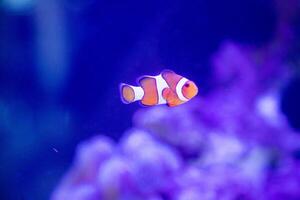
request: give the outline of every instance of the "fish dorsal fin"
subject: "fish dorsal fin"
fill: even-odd
[[[162,75],[165,74],[177,74],[172,70],[168,69],[164,69],[161,73]]]
[[[157,90],[156,80],[154,77],[150,76],[143,76],[138,79],[138,82],[144,91],[144,95],[142,99],[141,98],[141,103],[144,105],[149,106],[153,105],[157,105],[158,101],[158,97]]]
[[[171,89],[172,91],[176,91],[176,87],[178,82],[179,82],[182,77],[183,76],[181,76],[170,70],[163,70],[161,74],[163,78],[164,78],[168,85]]]

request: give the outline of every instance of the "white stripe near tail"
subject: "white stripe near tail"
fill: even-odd
[[[123,103],[128,104],[142,99],[144,95],[144,91],[141,87],[135,86],[130,85],[122,83],[121,85],[120,83],[120,91],[121,101],[122,99]]]

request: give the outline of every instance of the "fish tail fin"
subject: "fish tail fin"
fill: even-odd
[[[138,100],[141,100],[144,94],[144,92],[142,88],[140,87],[136,87],[128,84],[122,83],[120,85],[120,96],[123,103],[128,104]]]
[[[135,95],[134,91],[133,86],[123,83],[121,83],[120,86],[120,96],[123,103],[127,104],[131,103],[135,101]]]

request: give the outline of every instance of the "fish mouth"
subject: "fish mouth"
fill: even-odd
[[[195,90],[194,98],[198,93],[198,87],[196,85]]]
[[[194,93],[193,97],[195,97],[198,93],[198,89],[197,85],[193,82],[194,89],[193,87],[194,91]]]

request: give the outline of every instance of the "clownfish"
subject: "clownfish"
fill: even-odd
[[[141,104],[145,106],[151,106],[165,104],[171,107],[179,105],[184,103],[188,101],[197,95],[198,89],[195,83],[182,76],[181,76],[170,70],[163,70],[159,75],[155,76],[143,76],[138,79],[139,86],[134,86],[123,83],[120,84],[120,93],[121,99],[123,103],[128,104],[139,100]]]

